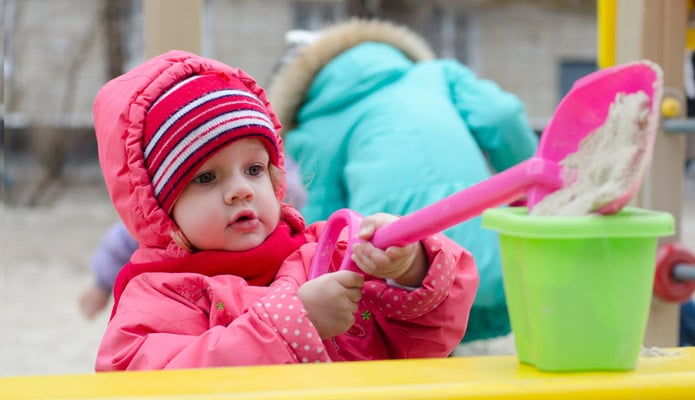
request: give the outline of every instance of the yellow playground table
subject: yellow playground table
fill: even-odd
[[[641,354],[636,371],[618,372],[545,373],[527,365],[519,364],[516,356],[461,357],[441,359],[397,360],[304,365],[241,367],[163,371],[121,372],[86,374],[22,376],[0,378],[0,399],[119,399],[128,398],[151,399],[226,399],[509,399],[695,399],[695,347],[659,349]]]

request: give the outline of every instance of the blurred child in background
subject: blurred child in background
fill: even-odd
[[[405,215],[481,181],[532,156],[538,144],[538,137],[529,125],[523,102],[491,81],[479,78],[469,68],[454,60],[437,59],[424,39],[408,29],[385,21],[356,19],[335,25],[313,34],[292,32],[289,39],[298,38],[282,62],[269,87],[269,97],[283,125],[282,135],[288,154],[298,162],[308,192],[307,203],[300,211],[309,222],[325,219],[340,208],[349,208],[366,215],[377,212]],[[511,331],[503,286],[497,233],[482,228],[478,217],[446,230],[447,235],[474,254],[481,279],[464,342],[502,337]],[[496,352],[494,344],[472,352],[487,354]],[[508,335],[504,341],[513,347],[513,341]],[[509,346],[501,346],[501,352],[509,352]]]

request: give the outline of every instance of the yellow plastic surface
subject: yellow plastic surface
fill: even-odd
[[[678,348],[660,349],[655,356],[640,356],[637,370],[618,372],[546,373],[518,363],[516,356],[461,357],[442,359],[401,360],[279,366],[242,367],[188,370],[129,372],[12,377],[0,378],[0,399],[115,399],[122,398],[159,399],[385,399],[598,399],[695,399],[695,347]]]

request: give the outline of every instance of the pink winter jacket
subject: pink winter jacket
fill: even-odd
[[[304,232],[307,242],[285,260],[269,286],[252,286],[241,277],[227,274],[208,276],[194,272],[146,272],[136,276],[127,283],[104,335],[96,360],[96,371],[187,368],[425,357],[445,357],[454,349],[465,333],[469,313],[478,285],[478,274],[471,254],[443,235],[436,235],[423,241],[431,265],[421,288],[397,288],[378,278],[365,281],[355,325],[345,333],[323,341],[309,320],[296,292],[306,280],[323,222],[308,226]],[[177,225],[156,203],[142,157],[143,116],[152,102],[175,81],[198,72],[215,71],[245,79],[250,89],[265,101],[265,93],[250,77],[219,62],[180,51],[173,51],[154,58],[104,86],[95,99],[94,112],[100,160],[106,184],[115,206],[125,224],[140,245],[130,263],[154,263],[190,255],[172,240],[170,233]],[[342,257],[347,241],[339,240],[334,257],[336,266]],[[267,105],[278,131],[280,127],[271,107]]]

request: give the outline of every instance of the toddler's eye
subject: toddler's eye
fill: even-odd
[[[215,178],[215,175],[211,172],[204,172],[194,178],[193,182],[201,184],[204,184],[212,182]]]
[[[252,165],[247,169],[247,173],[251,176],[256,176],[261,175],[264,169],[264,166],[259,164],[255,164],[257,165]]]

